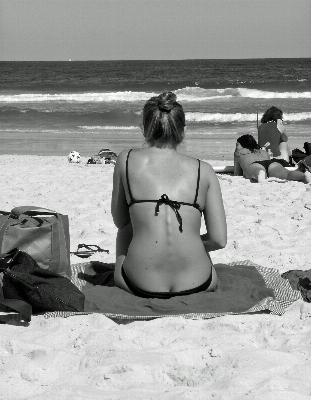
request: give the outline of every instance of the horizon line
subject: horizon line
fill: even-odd
[[[42,60],[0,60],[0,62],[100,62],[104,61],[107,62],[111,61],[113,62],[120,61],[118,62],[139,61],[157,61],[155,62],[164,61],[200,61],[204,60],[215,61],[223,60],[221,61],[236,60],[267,60],[272,59],[270,60],[283,59],[310,59],[311,56],[307,57],[262,57],[240,58],[196,58],[174,59],[76,59]]]

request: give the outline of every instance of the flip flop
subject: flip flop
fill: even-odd
[[[106,250],[101,248],[97,245],[93,245],[79,244],[76,252],[71,252],[69,253],[77,256],[81,258],[87,258],[97,252],[105,252],[109,254],[109,250]]]

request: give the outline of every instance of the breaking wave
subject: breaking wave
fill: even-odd
[[[257,120],[257,114],[250,114],[234,113],[230,114],[216,113],[189,112],[190,113],[186,113],[186,120],[190,122],[195,122],[218,123],[244,122],[253,122]],[[291,113],[283,114],[284,120],[289,122],[292,121],[297,121],[295,122],[311,119],[311,112],[304,112],[300,113]]]
[[[119,91],[121,92],[106,92],[98,93],[94,92],[80,93],[62,93],[54,94],[32,93],[26,93],[15,95],[9,94],[0,96],[0,103],[14,103],[59,102],[84,102],[88,103],[105,102],[134,102],[145,101],[151,97],[158,94],[151,92]],[[279,98],[284,99],[296,99],[311,98],[311,92],[281,92],[267,91],[245,88],[206,89],[198,87],[188,87],[176,90],[175,92],[179,101],[193,102],[206,101],[216,99],[223,99],[236,97],[243,98],[266,99],[275,99]]]

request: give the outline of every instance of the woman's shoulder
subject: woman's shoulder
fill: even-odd
[[[119,154],[116,161],[115,168],[114,167],[115,174],[121,173],[125,168],[126,167],[126,163],[129,153],[132,150],[130,149],[128,150],[124,150],[120,153]]]
[[[124,150],[120,153],[119,152],[118,158],[127,158],[128,154],[134,149],[128,149]]]
[[[208,171],[213,171],[214,173],[214,170],[210,163],[206,160],[203,160],[199,159],[198,161],[200,162],[200,166],[203,171],[206,170],[204,171],[210,172]]]
[[[126,161],[131,151],[132,153],[133,149],[127,149],[125,150],[124,150],[120,153],[119,154],[117,158],[117,164],[121,164],[123,165]]]
[[[177,153],[177,157],[179,157],[180,161],[189,166],[193,166],[196,168],[200,168],[201,171],[214,171],[212,167],[207,160],[197,158],[183,154],[179,153]]]
[[[205,173],[214,173],[214,171],[212,167],[208,162],[208,161],[197,158],[190,156],[182,154],[179,154],[181,162],[186,166],[195,170],[201,169],[200,170],[201,175]]]

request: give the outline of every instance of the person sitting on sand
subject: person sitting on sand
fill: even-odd
[[[252,181],[257,181],[260,183],[265,182],[266,178],[276,178],[288,180],[301,181],[307,183],[311,183],[311,173],[307,171],[304,173],[298,170],[294,171],[290,171],[285,168],[289,166],[289,163],[282,159],[270,158],[269,153],[261,148],[252,135],[247,134],[237,138],[236,148],[234,154],[234,175],[242,175]]]
[[[285,127],[283,123],[283,112],[279,109],[274,106],[266,110],[261,119],[261,124],[258,129],[258,143],[261,148],[265,147],[267,151],[271,151],[273,158],[280,158],[290,162],[291,152],[287,143],[288,137],[285,131]]]
[[[176,100],[176,95],[170,91],[147,100],[143,110],[143,134],[148,147],[121,152],[115,165],[111,209],[114,222],[118,229],[116,244],[115,282],[117,286],[137,296],[149,298],[167,298],[205,291],[213,291],[217,283],[216,273],[208,252],[224,248],[227,240],[226,220],[220,186],[216,174],[209,164],[177,152],[177,147],[184,140],[185,115],[182,107]],[[201,217],[203,213],[207,234],[200,236]]]

